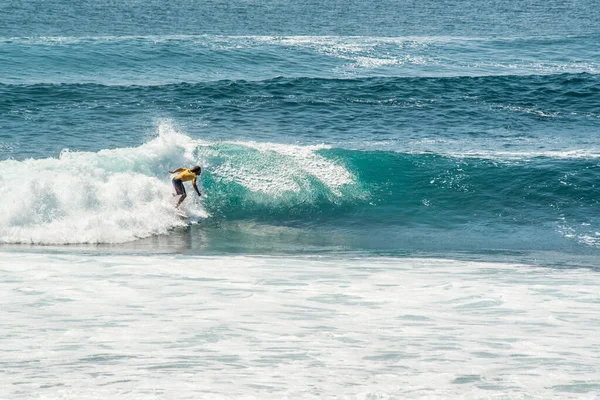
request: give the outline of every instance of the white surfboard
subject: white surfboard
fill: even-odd
[[[176,208],[175,212],[177,216],[181,218],[188,219],[189,217],[184,211],[177,209]]]

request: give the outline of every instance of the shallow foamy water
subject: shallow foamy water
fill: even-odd
[[[600,275],[588,269],[558,269],[509,264],[426,259],[296,257],[214,257],[35,254],[8,252],[0,254],[0,347],[0,399],[92,399],[307,398],[595,398],[600,390],[598,375]]]

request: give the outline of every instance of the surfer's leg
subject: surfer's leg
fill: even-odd
[[[187,196],[186,193],[183,193],[178,201],[177,205],[176,206],[177,209],[179,206],[184,200]]]
[[[181,195],[180,199],[178,201],[176,208],[180,207],[179,206],[187,196],[183,182],[179,179],[173,179],[172,182],[176,192],[176,195]]]

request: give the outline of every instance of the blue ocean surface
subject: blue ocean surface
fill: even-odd
[[[376,1],[126,1],[5,0],[0,3],[0,315],[0,341],[7,357],[0,361],[0,398],[365,398],[594,398],[600,389],[597,372],[600,230],[600,8],[594,0]],[[191,190],[182,207],[190,218],[177,216],[169,169],[201,165],[200,199]]]
[[[203,166],[204,199],[187,199],[186,208],[197,211],[197,224],[183,229],[191,238],[188,253],[317,251],[340,251],[383,252],[440,251],[467,252],[556,250],[580,254],[598,254],[598,176],[600,105],[596,35],[568,37],[457,38],[445,37],[257,36],[173,35],[163,36],[9,37],[0,40],[2,77],[0,93],[3,210],[0,241],[5,244],[113,244],[160,236],[179,235],[182,223],[172,212],[170,169],[198,164]],[[269,230],[279,239],[281,232],[295,232],[273,244]],[[35,171],[36,179],[22,179],[22,170]],[[209,246],[198,244],[203,236],[215,237]]]

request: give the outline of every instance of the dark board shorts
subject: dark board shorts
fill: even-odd
[[[174,178],[172,181],[174,187],[177,195],[182,195],[186,194],[185,188],[181,179]]]

